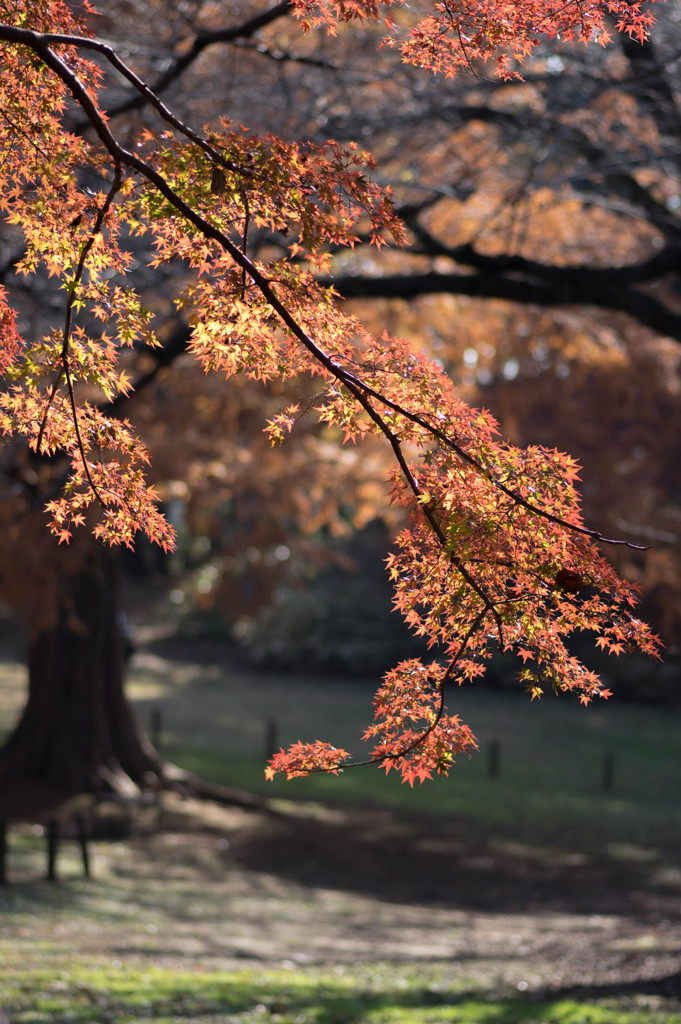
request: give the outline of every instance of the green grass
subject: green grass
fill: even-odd
[[[371,715],[373,682],[250,672],[237,668],[140,658],[133,663],[129,689],[143,721],[148,723],[154,710],[162,712],[162,752],[177,763],[216,781],[272,796],[356,805],[381,804],[410,813],[433,813],[468,822],[471,828],[524,843],[537,843],[574,851],[603,854],[624,846],[636,846],[652,857],[681,847],[681,750],[678,709],[645,707],[610,700],[583,707],[572,698],[550,696],[532,703],[520,693],[497,693],[469,687],[451,693],[450,709],[470,725],[479,740],[479,753],[459,759],[449,776],[411,789],[378,768],[355,769],[336,776],[314,776],[302,781],[266,783],[263,774],[268,723],[275,722],[279,746],[300,740],[326,739],[360,757],[366,753],[359,738]],[[2,665],[0,693],[10,695],[10,703],[0,707],[0,726],[8,725],[22,698],[17,666]],[[602,791],[605,755],[614,757],[614,786],[611,794]],[[489,779],[490,750],[496,742],[500,756],[499,778]]]
[[[169,754],[180,766],[222,783],[280,799],[301,799],[348,806],[379,805],[414,814],[433,814],[467,823],[474,833],[532,844],[551,845],[569,851],[606,855],[625,845],[634,846],[654,859],[658,852],[673,852],[681,841],[678,802],[661,799],[652,790],[650,800],[569,791],[569,784],[554,788],[544,780],[533,777],[528,767],[527,779],[510,778],[490,780],[457,770],[447,779],[436,779],[413,791],[402,785],[394,774],[387,778],[377,772],[347,772],[338,777],[318,775],[304,780],[264,782],[261,760],[240,758],[205,748],[170,748]]]
[[[643,1000],[640,1009],[622,1009],[614,1000],[588,1003],[573,999],[544,1000],[523,995],[483,997],[460,988],[442,972],[417,972],[379,963],[367,968],[295,968],[258,971],[182,971],[153,968],[123,970],[109,964],[34,969],[30,970],[0,968],[3,1008],[14,1024],[36,1024],[43,1020],[56,1024],[85,1024],[111,1022],[118,1024],[184,1024],[213,1024],[266,1021],[281,1024],[681,1024],[681,1014],[657,1010],[654,999]]]
[[[289,676],[271,677],[185,666],[183,682],[166,687],[159,700],[141,699],[143,719],[154,705],[163,711],[165,754],[180,764],[216,781],[276,797],[309,799],[352,805],[380,804],[411,813],[433,813],[469,821],[473,827],[524,842],[536,842],[590,852],[606,852],[609,846],[627,844],[654,850],[672,850],[681,844],[681,752],[677,710],[649,708],[610,701],[583,707],[569,697],[551,697],[532,703],[522,695],[465,688],[452,694],[450,705],[472,727],[481,748],[471,758],[461,757],[448,777],[411,789],[376,767],[351,770],[336,776],[316,775],[304,780],[266,782],[263,775],[267,721],[277,722],[278,745],[321,737],[360,756],[365,752],[359,738],[371,712],[371,684]],[[602,789],[605,756],[614,757],[614,786],[609,794]],[[155,675],[141,670],[133,676],[132,691],[145,692]],[[496,742],[499,752],[499,775],[490,779],[491,748]],[[191,718],[202,706],[210,709],[200,724]]]

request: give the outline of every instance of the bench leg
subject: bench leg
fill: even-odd
[[[91,877],[90,867],[89,852],[87,843],[88,839],[85,819],[81,816],[77,816],[76,821],[77,837],[81,852],[82,858],[84,876]]]
[[[59,837],[59,826],[58,822],[54,820],[50,820],[47,824],[46,837],[47,835],[47,880],[51,881],[55,881],[57,877],[56,872],[56,865]]]

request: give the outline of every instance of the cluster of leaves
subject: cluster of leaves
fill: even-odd
[[[372,335],[334,303],[334,293],[315,284],[312,272],[327,268],[329,248],[354,245],[360,227],[379,246],[388,234],[404,239],[389,193],[374,183],[371,157],[332,141],[318,147],[253,135],[223,120],[198,132],[181,122],[107,45],[89,37],[62,5],[45,0],[21,5],[0,1],[0,40],[4,72],[0,93],[0,206],[12,225],[23,228],[27,249],[17,271],[60,276],[65,296],[63,323],[34,344],[10,331],[3,360],[12,384],[1,399],[5,432],[24,435],[39,453],[65,452],[71,463],[65,493],[50,504],[54,531],[65,541],[93,505],[102,507],[94,532],[108,542],[129,544],[138,529],[167,548],[173,539],[142,476],[147,453],[124,421],[107,416],[105,403],[131,387],[122,364],[126,347],[156,344],[148,314],[127,282],[132,235],[144,234],[153,245],[155,265],[181,262],[187,282],[178,301],[194,327],[191,349],[206,369],[269,381],[306,373],[318,379],[315,415],[352,441],[372,434],[386,441],[395,459],[391,498],[409,519],[388,566],[396,588],[396,605],[441,656],[430,665],[405,661],[386,676],[366,739],[376,741],[369,760],[400,771],[409,782],[448,770],[455,755],[475,744],[467,728],[445,713],[445,689],[479,675],[493,650],[517,651],[527,663],[522,676],[535,697],[547,678],[555,690],[575,690],[585,703],[604,689],[568,652],[564,641],[574,630],[591,630],[614,652],[634,645],[653,654],[655,640],[630,611],[635,595],[596,550],[600,535],[583,526],[573,485],[577,469],[566,456],[536,448],[524,451],[500,441],[491,417],[464,404],[442,369],[398,339]],[[417,32],[427,33],[429,52],[412,35],[404,56],[444,72],[513,43],[521,56],[534,32],[588,35],[601,29],[602,12],[593,5],[485,3],[463,11],[443,2]],[[116,70],[148,100],[161,120],[161,130],[142,132],[132,148],[117,140],[97,99],[104,65]],[[274,758],[267,772],[337,771],[348,761],[346,752],[319,743],[298,745]],[[299,3],[299,13],[322,19],[377,16],[376,3]],[[248,241],[251,228],[288,239],[288,254],[250,259]],[[289,408],[268,424],[272,441],[283,440],[297,411]],[[645,28],[638,4],[614,3],[630,30]],[[89,123],[89,133],[68,132],[63,125],[74,102]],[[89,50],[97,54],[102,66],[82,57]],[[443,45],[452,51],[449,65],[440,55]],[[0,314],[9,324],[12,316],[5,304]],[[478,37],[465,26],[478,23]]]
[[[598,535],[583,526],[574,481],[578,474],[573,459],[538,447],[523,450],[499,440],[492,417],[467,406],[457,396],[449,379],[438,367],[397,340],[382,337],[380,345],[366,337],[361,368],[362,389],[355,374],[345,390],[337,389],[320,414],[342,426],[348,438],[379,430],[393,446],[399,468],[393,474],[392,500],[404,508],[410,524],[399,536],[388,566],[396,591],[395,605],[414,629],[445,659],[427,666],[410,659],[389,673],[377,699],[377,721],[364,738],[376,741],[369,760],[398,769],[409,783],[447,770],[456,753],[470,749],[473,739],[462,724],[444,714],[445,688],[476,679],[494,652],[515,653],[526,663],[519,676],[533,697],[541,696],[546,683],[556,691],[575,691],[583,703],[608,695],[597,676],[570,654],[565,641],[576,631],[595,631],[599,644],[615,654],[637,647],[653,655],[656,644],[647,626],[633,616],[634,588],[620,579],[596,546]],[[309,764],[304,746],[280,754],[272,762],[279,770],[301,772]],[[314,768],[318,768],[319,750],[314,747]]]
[[[5,288],[0,288],[0,335],[3,339],[0,351],[0,372],[6,373],[17,361],[22,343],[16,324],[16,311],[9,307],[7,303],[6,292]]]
[[[497,73],[503,78],[520,77],[517,66],[527,59],[542,38],[587,42],[595,40],[604,46],[612,40],[610,25],[615,19],[616,29],[640,40],[646,38],[654,19],[642,5],[625,0],[607,0],[603,3],[594,3],[589,0],[442,0],[436,3],[409,5],[403,0],[294,0],[297,15],[307,30],[323,25],[333,34],[339,21],[375,20],[384,14],[388,34],[384,40],[387,45],[399,47],[403,60],[419,67],[451,77],[463,69],[473,69],[476,62],[495,61]]]

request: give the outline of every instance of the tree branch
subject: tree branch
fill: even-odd
[[[238,25],[211,31],[199,32],[188,50],[174,61],[160,77],[151,86],[150,92],[157,95],[163,92],[188,69],[206,48],[221,43],[227,43],[252,37],[256,32],[291,12],[292,8],[291,0],[281,0],[281,2]],[[112,118],[142,108],[151,96],[138,94],[105,111],[106,116]]]
[[[332,286],[342,298],[402,298],[406,300],[429,294],[449,294],[488,299],[492,298],[545,307],[565,305],[593,306],[627,314],[644,326],[681,343],[681,315],[669,308],[660,300],[634,287],[635,283],[656,280],[652,269],[663,267],[671,251],[657,263],[657,257],[635,267],[595,268],[587,267],[559,267],[534,263],[518,257],[479,257],[474,261],[469,251],[461,260],[482,267],[479,273],[436,273],[387,275],[382,277],[347,276],[319,279],[320,286]],[[523,261],[527,272],[522,271]]]
[[[523,135],[553,139],[563,149],[570,149],[577,156],[582,158],[586,169],[584,177],[573,175],[567,180],[574,193],[587,199],[591,195],[610,198],[621,204],[620,209],[643,219],[657,229],[671,242],[681,242],[681,224],[675,215],[625,168],[614,151],[594,142],[588,133],[577,126],[556,118],[541,115],[529,110],[521,111],[502,109],[480,104],[464,104],[441,107],[439,118],[464,124],[477,121],[496,126],[516,139]],[[630,159],[629,165],[639,166]]]
[[[81,106],[116,167],[127,166],[135,170],[154,186],[182,217],[197,228],[205,238],[215,240],[237,265],[245,271],[283,323],[321,366],[344,386],[355,388],[425,430],[428,435],[438,440],[483,475],[515,502],[532,513],[574,532],[603,543],[622,545],[644,551],[643,546],[607,538],[598,531],[576,525],[550,513],[528,501],[509,488],[451,437],[432,424],[423,416],[401,406],[343,367],[318,345],[292,314],[270,281],[228,237],[188,204],[156,169],[134,153],[127,150],[118,143],[89,93],[79,78],[50,47],[41,33],[8,26],[0,26],[0,38],[27,46],[39,55],[44,62],[68,87],[77,103]],[[429,275],[437,279],[440,275]]]

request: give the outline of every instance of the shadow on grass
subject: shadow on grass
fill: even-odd
[[[620,999],[638,996],[658,996],[677,1001],[680,1007],[679,1013],[681,1018],[681,969],[659,977],[639,979],[599,985],[579,986],[569,986],[564,989],[552,992],[553,997],[570,998],[578,1001],[586,1000],[616,998]]]
[[[306,889],[332,889],[400,905],[430,905],[459,910],[500,914],[554,913],[624,915],[645,922],[681,917],[681,871],[668,869],[655,859],[639,861],[625,850],[620,859],[591,857],[467,834],[465,823],[410,816],[387,810],[326,811],[311,805],[296,805],[289,813],[244,815],[234,827],[224,829],[204,823],[200,817],[165,818],[170,835],[138,837],[115,862],[114,874],[135,884],[137,902],[152,909],[162,896],[163,909],[180,919],[185,882],[203,886],[226,882],[234,866],[254,874],[272,875]],[[88,889],[80,878],[77,891],[32,880],[0,892],[0,907],[6,915],[27,902],[46,909],[86,897]],[[37,839],[17,837],[15,856],[23,861],[21,874],[44,872],[44,858]],[[205,918],[219,920],[225,908],[215,902],[204,907]],[[168,882],[160,896],[157,884],[163,879]],[[146,878],[151,884],[148,891],[142,886]]]
[[[681,880],[674,875],[656,871],[657,862],[640,862],[624,853],[622,859],[605,859],[467,835],[465,823],[448,823],[375,810],[364,812],[346,812],[339,821],[320,820],[299,815],[273,817],[264,828],[232,837],[228,856],[246,869],[269,872],[304,886],[345,890],[390,902],[439,905],[465,910],[515,913],[547,910],[589,914],[626,914],[645,919],[649,912],[656,917],[661,906],[666,916],[681,912]]]

